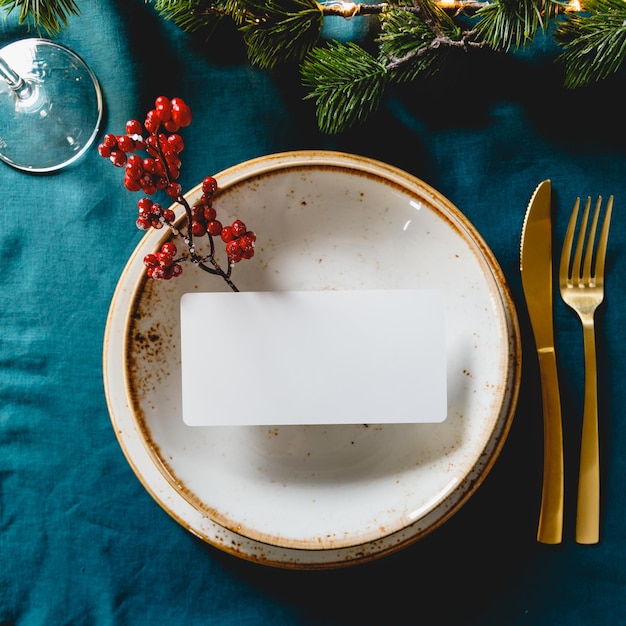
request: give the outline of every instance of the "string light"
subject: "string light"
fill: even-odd
[[[326,1],[321,3],[325,11],[333,15],[349,19],[357,15],[365,13],[372,13],[371,9],[368,9],[368,4],[355,3],[351,1],[335,0]],[[478,0],[437,0],[436,4],[444,10],[477,10],[488,5],[490,2]],[[567,12],[580,12],[584,10],[583,3],[579,0],[571,0],[560,9]],[[382,3],[375,6],[379,9],[382,7],[392,6],[392,3]]]

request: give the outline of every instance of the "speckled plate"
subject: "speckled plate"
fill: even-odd
[[[143,256],[157,249],[170,235],[162,230],[148,232],[130,258],[117,286],[107,322],[104,353],[105,386],[113,427],[129,463],[152,497],[180,524],[211,545],[245,559],[279,567],[308,569],[337,567],[370,560],[414,542],[440,526],[466,502],[494,464],[508,432],[517,400],[520,376],[520,340],[516,313],[501,271],[491,251],[466,217],[436,190],[399,169],[366,158],[335,152],[306,151],[270,155],[238,165],[216,175],[221,190],[214,204],[225,222],[241,217],[258,235],[255,259],[238,265],[233,275],[240,290],[283,290],[441,288],[445,298],[448,401],[448,418],[440,424],[414,424],[253,427],[189,427],[183,424],[181,409],[179,298],[184,292],[228,289],[221,280],[187,266],[179,279],[152,282],[144,277]],[[211,387],[211,369],[220,367],[220,354],[206,354],[206,402],[221,391]],[[255,403],[244,388],[234,404]],[[372,329],[372,341],[384,341],[384,329]],[[186,196],[193,202],[201,193],[199,185]],[[220,332],[208,320],[201,332]]]

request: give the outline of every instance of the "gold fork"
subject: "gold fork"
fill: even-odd
[[[559,275],[561,298],[577,313],[581,321],[583,329],[585,376],[583,420],[579,474],[576,529],[576,541],[585,545],[599,542],[600,494],[600,472],[597,394],[597,372],[594,317],[597,308],[604,299],[604,271],[606,252],[613,201],[613,195],[608,201],[594,259],[596,233],[602,201],[602,197],[598,198],[586,241],[585,239],[592,198],[587,198],[573,259],[571,254],[581,198],[576,200],[568,226],[561,256]]]

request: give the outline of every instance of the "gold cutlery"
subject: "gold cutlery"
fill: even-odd
[[[581,321],[583,330],[585,377],[583,419],[578,490],[576,529],[576,542],[586,544],[593,544],[599,542],[600,492],[600,472],[597,391],[597,372],[594,316],[597,308],[604,299],[604,267],[613,201],[613,195],[608,201],[595,256],[593,261],[597,227],[603,198],[598,198],[586,241],[585,240],[592,198],[587,199],[573,257],[572,250],[581,199],[576,200],[568,226],[561,256],[559,276],[561,296],[565,303],[577,313]]]
[[[552,279],[553,275],[552,252],[551,183],[548,179],[538,185],[529,203],[522,230],[520,261],[522,283],[535,341],[539,364],[542,394],[544,442],[542,495],[537,536],[538,541],[549,544],[559,544],[562,539],[564,484],[563,440],[561,414],[561,406],[554,344]]]

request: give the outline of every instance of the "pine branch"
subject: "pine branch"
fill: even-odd
[[[190,32],[206,31],[209,36],[221,19],[227,15],[226,11],[223,7],[221,2],[209,2],[206,0],[155,0],[154,5],[157,12],[166,20],[170,20],[186,32]]]
[[[387,74],[384,66],[359,46],[351,42],[346,44],[332,42],[326,47],[313,49],[305,59],[301,69],[303,84],[313,90],[305,98],[316,100],[318,125],[322,131],[330,134],[337,133],[362,122],[371,114],[378,109],[384,90]]]
[[[555,34],[555,39],[563,46],[564,51],[559,58],[565,65],[565,85],[570,88],[574,88],[605,79],[620,68],[626,56],[626,3],[622,0],[587,0],[585,7],[587,14],[583,15],[570,14],[563,19]]]
[[[221,20],[232,20],[247,45],[249,63],[268,70],[284,63],[300,63],[303,85],[311,90],[307,97],[316,101],[318,124],[323,131],[335,133],[364,122],[379,106],[387,85],[392,82],[411,82],[430,76],[441,68],[455,48],[467,51],[484,46],[504,54],[531,45],[539,32],[549,32],[548,27],[554,24],[554,41],[563,49],[557,60],[565,67],[565,86],[574,88],[605,79],[617,71],[626,61],[626,0],[582,0],[584,7],[575,8],[570,0],[399,0],[368,5],[345,0],[324,4],[321,0],[144,0],[153,5],[159,14],[190,33],[202,31],[210,35]],[[18,14],[19,23],[53,34],[68,26],[70,16],[79,14],[77,0],[0,0],[0,9]],[[377,19],[379,28],[371,31],[377,33],[360,44],[321,43],[320,38],[325,17],[341,16],[347,19]]]
[[[18,24],[27,24],[29,28],[34,28],[40,35],[43,31],[50,35],[56,35],[64,28],[68,27],[70,17],[79,15],[81,11],[74,0],[0,0],[0,8],[5,9],[7,15],[14,11],[18,12]]]
[[[555,4],[550,0],[495,0],[477,11],[476,16],[477,20],[476,29],[478,38],[493,49],[506,51],[523,47],[533,41],[538,31],[543,28],[552,15],[556,12]]]
[[[430,0],[416,4],[416,12],[392,9],[383,13],[381,17],[382,34],[377,38],[381,52],[388,60],[386,68],[392,75],[393,80],[407,82],[415,80],[419,76],[423,78],[433,74],[443,65],[450,49],[454,47],[466,48],[475,46],[480,48],[483,44],[473,41],[474,31],[464,31],[435,3]]]
[[[240,4],[244,9],[244,22],[240,29],[243,34],[245,43],[248,47],[248,58],[253,65],[268,69],[273,68],[281,63],[299,62],[317,42],[323,23],[323,15],[320,7],[315,0],[271,0],[267,2],[252,0],[240,0]]]

